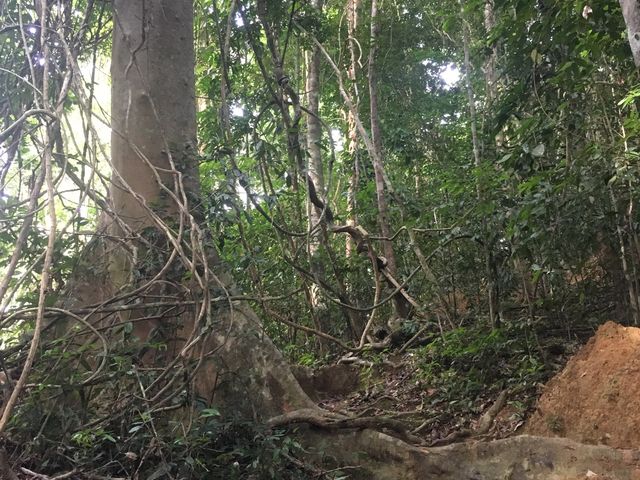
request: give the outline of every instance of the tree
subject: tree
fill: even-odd
[[[131,278],[132,271],[140,272],[147,277],[140,280],[146,293],[169,294],[157,286],[165,281],[179,282],[188,276],[189,284],[178,288],[178,294],[187,288],[197,307],[181,318],[163,318],[150,324],[144,321],[136,330],[140,339],[147,339],[153,329],[163,328],[168,330],[169,340],[174,343],[173,355],[186,358],[202,359],[209,351],[217,352],[202,366],[197,362],[196,389],[208,399],[215,392],[215,403],[232,405],[236,413],[257,414],[259,418],[267,418],[287,408],[312,407],[311,403],[294,380],[281,355],[267,338],[259,333],[260,322],[246,305],[238,304],[232,295],[233,288],[204,237],[197,220],[202,218],[197,206],[199,187],[196,150],[193,35],[193,8],[191,0],[154,2],[120,0],[114,3],[114,36],[112,62],[112,109],[113,125],[112,148],[114,163],[112,196],[115,214],[140,240],[131,249],[148,249],[153,267],[145,272],[135,258],[122,258],[123,253],[111,254],[109,274],[111,283],[118,288]],[[218,382],[219,365],[225,365],[225,370],[242,372],[246,380],[241,385]],[[220,307],[215,313],[211,311],[211,291],[215,287],[221,292]],[[172,279],[166,272],[172,268],[182,273]],[[166,257],[152,255],[165,249]],[[109,228],[122,231],[122,223]],[[172,337],[183,338],[177,344]],[[166,322],[175,323],[167,329]]]
[[[347,127],[347,131],[346,135],[347,143],[347,148],[352,165],[349,181],[348,198],[347,209],[349,216],[348,222],[352,225],[358,224],[356,199],[360,175],[360,162],[358,152],[358,134],[355,116],[355,112],[346,107]],[[351,84],[351,95],[354,100],[355,111],[359,109],[359,95],[357,82],[358,72],[358,55],[357,51],[358,45],[356,37],[356,33],[358,25],[358,14],[360,3],[358,0],[347,0],[345,5],[347,21],[347,42],[349,53],[349,61],[347,71],[347,75],[348,79]],[[355,250],[355,244],[350,237],[346,244],[346,256],[350,257]]]
[[[469,116],[474,164],[478,171],[483,165],[483,160],[481,156],[481,146],[477,127],[476,102],[471,79],[470,38],[469,27],[465,17],[465,3],[460,1],[461,20],[463,25],[463,44],[466,88],[469,107]],[[484,254],[484,259],[490,322],[496,328],[500,327],[500,301],[498,294],[496,268],[492,253],[496,239],[483,219],[482,229],[484,230],[482,239]],[[494,60],[490,58],[486,69],[488,97],[492,98],[492,84],[495,80],[491,78],[492,64]],[[486,202],[483,182],[478,180],[476,186],[478,202],[482,203]],[[485,16],[491,18],[491,6],[488,2],[485,6]],[[496,55],[494,50],[492,56]]]
[[[374,151],[372,157],[373,166],[375,177],[376,194],[378,213],[378,220],[381,236],[385,238],[382,242],[384,254],[388,263],[385,267],[392,276],[396,277],[398,272],[396,257],[391,239],[391,226],[387,195],[386,191],[389,187],[389,181],[385,181],[386,177],[385,168],[383,162],[384,158],[382,132],[380,124],[380,115],[378,105],[378,86],[376,56],[377,58],[380,25],[378,16],[379,8],[377,0],[372,0],[371,4],[370,25],[370,35],[368,67],[369,105],[371,136]],[[408,315],[408,307],[405,299],[398,295],[394,299],[395,315],[404,318]]]

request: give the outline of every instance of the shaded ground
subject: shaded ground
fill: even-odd
[[[459,390],[449,390],[452,384],[466,385],[462,374],[470,369],[453,370],[426,350],[418,350],[401,355],[392,354],[350,359],[355,365],[330,365],[313,370],[303,367],[297,367],[296,375],[318,403],[327,410],[348,414],[353,419],[384,417],[405,422],[411,435],[420,438],[410,445],[381,433],[398,433],[384,424],[375,431],[364,428],[331,429],[331,434],[319,427],[304,431],[310,443],[324,459],[327,455],[340,465],[349,465],[348,474],[372,480],[435,478],[443,480],[640,480],[640,450],[633,450],[638,445],[640,408],[640,329],[628,328],[609,322],[601,327],[596,334],[568,363],[565,369],[549,382],[525,431],[543,437],[522,436],[524,420],[535,400],[536,385],[540,385],[549,377],[514,377],[510,383],[499,377],[497,382],[484,384],[467,397],[461,395]],[[0,457],[0,479],[54,479],[19,467],[24,464],[39,472],[43,465],[22,459],[13,465],[18,477],[4,476]],[[486,360],[505,349],[501,341],[488,345],[490,355],[476,353],[470,358],[466,350],[454,356],[472,364],[476,358]],[[482,419],[497,405],[496,398],[502,396],[500,392],[507,392],[507,403],[492,420],[491,429],[483,430]],[[453,375],[441,377],[424,368],[436,360]],[[505,357],[489,363],[489,371],[497,366],[507,367],[513,357]],[[354,463],[353,451],[368,452],[361,465]],[[563,354],[552,358],[548,353],[548,357],[558,369],[567,357]],[[547,436],[565,436],[581,442],[608,444],[595,446],[581,444],[562,438],[544,438]],[[546,348],[546,342],[538,344],[548,352],[559,349]],[[64,478],[116,478],[73,476]],[[562,342],[567,355],[573,350]],[[260,475],[234,478],[268,478]],[[349,444],[350,449],[335,446]],[[608,447],[632,447],[626,450]]]
[[[603,444],[615,447],[637,447],[640,443],[640,329],[608,322],[599,328],[596,334],[568,363],[564,369],[547,384],[534,413],[526,425],[525,432],[536,435],[567,437],[584,443]]]
[[[462,399],[458,402],[451,402],[444,397],[440,389],[421,378],[415,355],[406,354],[398,357],[390,356],[385,363],[374,365],[349,365],[341,364],[327,366],[314,370],[299,367],[293,370],[304,388],[324,409],[357,417],[370,416],[380,416],[397,419],[407,424],[408,430],[421,438],[428,444],[437,442],[456,432],[475,428],[481,415],[493,405],[500,391],[489,391],[474,399]],[[514,394],[507,405],[497,415],[488,434],[482,437],[496,439],[511,436],[524,422],[524,408],[513,405],[523,405],[525,399]],[[533,403],[532,398],[526,403]]]
[[[467,403],[467,408],[449,408],[437,388],[426,383],[419,374],[418,365],[409,354],[375,365],[355,366],[335,365],[316,370],[311,381],[324,408],[349,414],[356,417],[378,415],[405,420],[427,444],[438,445],[455,431],[471,431],[466,437],[454,437],[448,446],[431,449],[415,448],[416,458],[405,462],[430,478],[494,480],[501,478],[513,480],[640,480],[640,450],[634,450],[640,443],[640,329],[624,327],[609,321],[570,359],[565,368],[548,383],[535,411],[524,428],[520,428],[527,410],[516,389],[511,389],[511,400],[495,418],[491,430],[486,434],[478,435],[474,433],[484,413],[491,409],[495,399],[493,391],[472,400],[461,400]],[[541,437],[526,436],[521,433],[533,434]],[[384,475],[378,478],[399,478]],[[352,382],[359,375],[359,383]],[[543,437],[569,437],[552,439]]]
[[[637,448],[640,443],[640,329],[609,322],[600,327],[597,332],[568,362],[565,368],[546,384],[534,410],[525,424],[524,419],[534,402],[532,389],[525,392],[509,391],[507,404],[496,417],[489,432],[481,438],[505,438],[518,433],[554,437],[566,437],[583,443],[608,445],[617,448]],[[414,356],[409,354],[396,358],[391,358],[383,364],[359,366],[333,365],[313,372],[313,385],[308,385],[310,391],[315,391],[315,397],[324,408],[357,416],[385,416],[402,420],[428,444],[436,443],[457,431],[475,430],[481,417],[492,405],[499,393],[496,388],[473,399],[461,399],[456,405],[445,397],[439,389],[422,379]]]

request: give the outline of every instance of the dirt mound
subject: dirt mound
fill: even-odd
[[[534,413],[525,427],[526,434],[567,437],[585,443],[609,445],[615,447],[640,447],[640,329],[622,326],[612,322],[608,322],[599,328],[596,334],[568,363],[564,369],[548,383]]]

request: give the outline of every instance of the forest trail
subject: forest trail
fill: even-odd
[[[556,478],[561,480],[640,478],[640,468],[632,466],[640,459],[637,447],[640,443],[640,348],[640,329],[621,325],[610,321],[601,326],[594,335],[568,362],[564,368],[543,387],[535,409],[527,415],[516,407],[517,401],[507,402],[495,417],[490,430],[481,436],[473,433],[494,402],[490,396],[477,401],[476,416],[450,414],[439,402],[431,403],[438,394],[415,375],[417,369],[411,354],[389,358],[379,365],[331,365],[314,370],[299,368],[296,373],[306,391],[326,409],[356,416],[375,415],[399,418],[411,425],[414,433],[424,439],[427,445],[450,445],[442,450],[454,455],[465,452],[475,455],[484,448],[491,449],[506,441],[503,452],[521,451],[524,466],[530,456],[554,456],[553,468],[548,471],[549,477],[539,477],[518,467],[509,478]],[[601,461],[613,453],[605,447],[620,449],[620,462]],[[527,435],[542,437],[560,437],[555,449],[552,439],[545,443]],[[574,460],[582,463],[575,476],[567,474]],[[574,454],[566,458],[558,454],[559,450],[571,450]],[[498,444],[486,441],[502,439]]]

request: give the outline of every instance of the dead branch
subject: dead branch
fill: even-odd
[[[505,405],[507,397],[507,390],[503,390],[499,395],[492,405],[482,416],[479,421],[478,425],[475,430],[475,435],[483,435],[487,433],[491,427],[495,419],[495,418]]]

